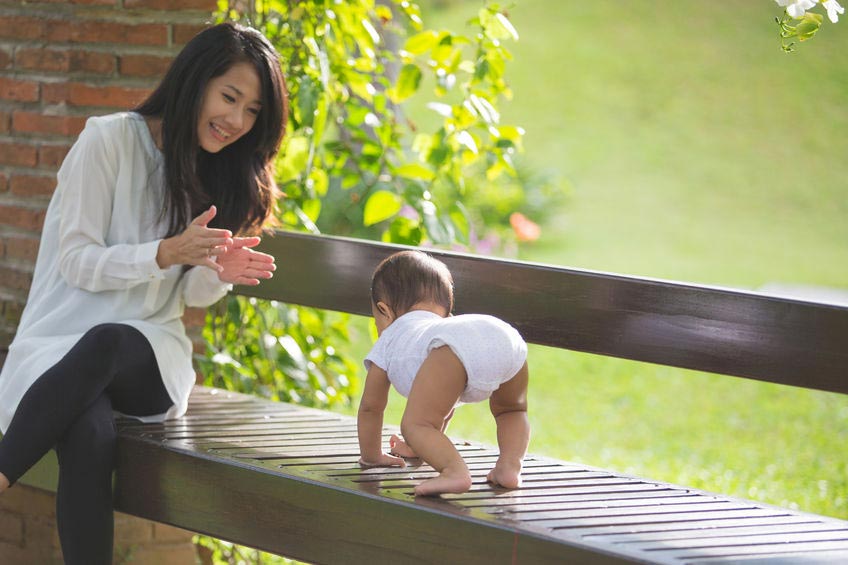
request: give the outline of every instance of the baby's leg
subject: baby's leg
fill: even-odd
[[[502,384],[490,397],[490,408],[497,424],[497,436],[500,454],[495,467],[486,477],[490,482],[508,488],[518,488],[521,483],[520,475],[522,467],[522,462],[528,448],[530,436],[530,428],[527,412],[527,389],[529,376],[526,362],[516,375],[510,380]]]
[[[390,453],[405,458],[413,458],[418,457],[414,451],[400,436],[393,434],[390,438],[389,442],[390,446]],[[452,409],[445,418],[441,430],[444,434],[454,413],[454,409]]]
[[[445,421],[465,387],[467,378],[464,367],[450,348],[443,346],[432,351],[421,366],[413,384],[402,420],[401,426],[404,438],[415,453],[440,473],[438,477],[423,482],[415,488],[415,495],[467,492],[471,484],[470,473],[462,458],[451,442],[442,431]]]

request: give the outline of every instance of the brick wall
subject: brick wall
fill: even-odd
[[[55,172],[89,116],[127,109],[142,101],[162,75],[173,55],[209,20],[216,0],[125,0],[19,1],[0,0],[0,314],[0,349],[7,347],[16,329],[29,288],[47,203],[55,186]],[[195,311],[189,318],[194,322],[200,317]]]
[[[16,329],[28,294],[46,208],[54,189],[56,171],[88,117],[132,108],[150,92],[179,48],[208,22],[216,0],[0,0],[0,364]],[[0,563],[60,563],[52,493],[19,485],[0,496]],[[133,563],[194,563],[194,552],[188,532],[123,515],[116,515],[116,564],[130,554]],[[192,311],[185,317],[191,332],[197,334],[203,311]]]

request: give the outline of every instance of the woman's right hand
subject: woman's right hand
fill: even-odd
[[[161,240],[156,258],[158,266],[163,269],[179,264],[206,266],[220,272],[223,267],[216,262],[214,257],[225,252],[233,244],[232,231],[207,227],[208,223],[215,217],[217,211],[214,205],[194,219],[191,223],[181,234]]]

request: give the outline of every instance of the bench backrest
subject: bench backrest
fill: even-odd
[[[427,250],[447,264],[454,276],[456,300],[455,313],[488,313],[512,323],[529,342],[568,349],[848,394],[848,308],[740,291],[535,264],[435,250]],[[280,231],[264,239],[261,249],[277,257],[278,270],[274,278],[256,287],[238,287],[241,294],[331,310],[370,316],[369,290],[372,271],[385,256],[405,247],[352,239]]]

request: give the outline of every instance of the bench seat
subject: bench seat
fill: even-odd
[[[155,425],[121,420],[116,483],[117,510],[292,557],[322,563],[534,563],[571,562],[616,563],[629,562],[713,564],[746,562],[817,563],[848,562],[848,522],[532,455],[527,457],[523,488],[512,491],[493,487],[484,478],[498,456],[496,448],[462,441],[456,443],[471,470],[474,484],[468,494],[415,498],[411,491],[416,482],[435,473],[429,466],[411,460],[408,468],[359,469],[356,418],[199,386],[191,396],[189,411],[183,418]],[[398,429],[386,426],[386,438]]]

